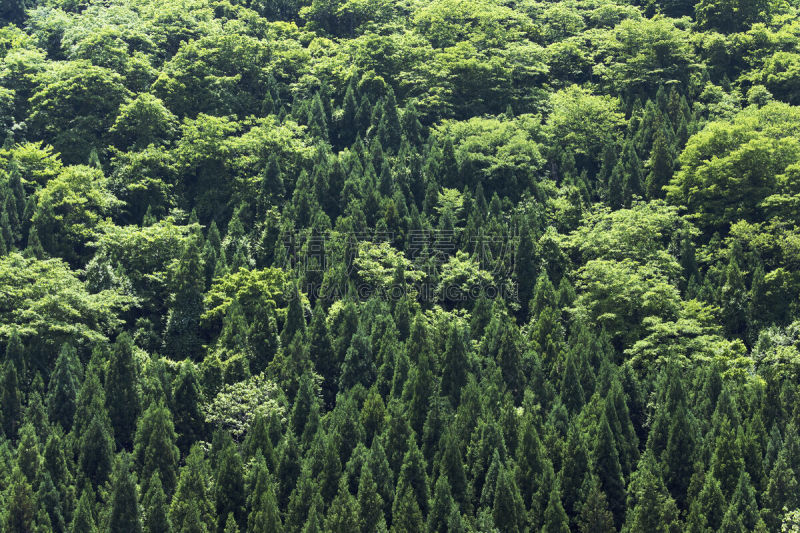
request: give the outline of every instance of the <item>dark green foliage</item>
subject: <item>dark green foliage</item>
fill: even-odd
[[[134,346],[131,338],[127,333],[123,333],[117,339],[112,350],[105,382],[105,395],[106,405],[117,445],[123,448],[130,449],[132,446],[134,433],[136,429],[136,422],[139,415],[139,398],[137,388],[137,373],[135,365],[133,352]]]
[[[200,316],[203,310],[203,291],[206,279],[197,242],[192,239],[187,245],[180,258],[173,283],[174,291],[164,334],[163,352],[166,356],[176,360],[188,359],[196,360],[201,356],[202,346],[200,335]]]
[[[142,501],[142,507],[144,508],[143,529],[144,533],[170,533],[172,530],[167,513],[167,500],[162,487],[158,473],[154,472],[147,486],[149,487]]]
[[[2,415],[2,427],[4,435],[7,439],[12,440],[16,438],[17,432],[22,420],[21,396],[18,379],[18,375],[16,367],[11,360],[6,360],[0,371],[0,415]]]
[[[599,480],[600,488],[607,495],[609,508],[614,518],[617,528],[622,523],[625,510],[625,488],[616,445],[606,413],[604,412],[599,423],[594,453],[595,472]]]
[[[235,523],[242,527],[246,526],[244,483],[244,477],[242,461],[240,456],[232,442],[222,450],[218,459],[215,488],[215,507],[217,518],[217,529],[220,533],[224,533],[229,514],[233,516]]]
[[[195,367],[190,361],[184,361],[173,384],[172,393],[174,405],[173,416],[178,448],[183,455],[187,454],[192,444],[202,438],[205,434],[205,421],[203,415],[200,411],[200,406],[202,399],[200,385]]]
[[[177,482],[177,471],[179,456],[179,452],[175,443],[176,436],[169,409],[162,404],[151,404],[141,417],[135,434],[133,456],[140,478],[144,480],[150,480],[152,476],[157,474],[166,494],[171,495]],[[142,485],[146,494],[150,488],[146,481]]]
[[[107,481],[111,475],[113,454],[113,439],[110,434],[108,426],[100,415],[95,415],[81,434],[80,440],[78,465],[82,474],[90,481],[95,488]]]
[[[109,530],[114,531],[128,531],[132,533],[141,533],[142,528],[135,477],[131,471],[131,461],[124,453],[116,465],[112,483],[113,489],[111,503],[111,513],[109,519]]]
[[[71,429],[76,407],[77,393],[81,370],[80,363],[77,358],[76,350],[68,344],[63,344],[59,353],[50,383],[47,400],[49,418],[51,422],[60,424],[63,430],[67,432]]]

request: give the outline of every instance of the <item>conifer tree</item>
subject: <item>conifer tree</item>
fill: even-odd
[[[286,529],[290,531],[299,531],[306,522],[312,518],[312,510],[321,513],[320,509],[324,509],[324,503],[322,499],[318,485],[314,479],[309,461],[303,465],[299,478],[295,487],[289,499],[285,522]],[[316,500],[320,501],[316,505]]]
[[[555,483],[551,489],[548,504],[544,514],[544,524],[542,530],[543,533],[568,533],[570,529],[567,515],[562,505],[558,483]]]
[[[111,502],[111,511],[109,519],[109,531],[124,531],[132,533],[141,533],[142,529],[135,478],[131,470],[131,461],[125,452],[117,462],[112,483],[113,488]]]
[[[22,533],[34,531],[35,505],[35,498],[29,482],[19,468],[15,468],[10,477],[10,483],[4,501],[3,526],[3,530],[7,532]]]
[[[70,533],[97,533],[97,529],[92,508],[94,497],[90,489],[82,492],[77,504],[70,527]]]
[[[384,502],[379,492],[379,488],[374,479],[370,466],[367,464],[362,467],[358,483],[357,498],[359,514],[359,525],[361,533],[375,533],[386,528],[384,509]]]
[[[394,487],[393,474],[380,439],[374,439],[364,467],[369,469],[377,487],[377,492],[383,502],[384,515],[387,519],[387,524],[390,516],[394,497]]]
[[[358,502],[353,495],[351,495],[345,483],[342,483],[336,496],[329,507],[325,521],[325,530],[334,533],[350,533],[357,532],[360,526],[359,513],[360,512]]]
[[[143,529],[144,533],[171,533],[172,531],[168,516],[167,500],[162,487],[158,472],[154,472],[147,485],[148,488],[141,505],[144,509]]]
[[[305,318],[299,290],[296,283],[294,284],[292,293],[289,299],[287,314],[283,330],[281,333],[281,342],[285,347],[294,339],[297,334],[301,334],[304,339],[306,331]]]
[[[726,419],[721,422],[719,430],[718,430],[713,454],[711,458],[711,469],[715,478],[719,481],[723,493],[729,498],[732,496],[744,465],[740,450],[736,441],[734,432],[729,421]]]
[[[447,533],[448,531],[450,517],[453,509],[457,507],[451,495],[449,483],[445,475],[441,475],[435,485],[433,499],[430,511],[427,517],[427,529],[428,533]]]
[[[427,466],[423,455],[416,443],[414,438],[410,437],[408,441],[408,450],[404,457],[402,466],[397,482],[396,493],[400,494],[409,487],[417,502],[418,507],[423,516],[427,516],[429,501],[429,482],[427,474]]]
[[[232,514],[238,526],[246,525],[243,464],[241,458],[232,442],[222,450],[218,462],[215,489],[215,506],[217,518],[217,526],[219,533],[224,533],[228,515]]]
[[[11,360],[6,360],[2,367],[2,374],[0,374],[0,415],[2,418],[2,429],[5,437],[11,440],[15,440],[22,416],[21,397],[18,381],[18,375],[16,367]]]
[[[449,398],[454,408],[457,407],[460,399],[461,390],[466,383],[466,379],[468,366],[467,349],[465,343],[464,334],[455,323],[449,329],[447,341],[442,363],[442,370],[441,393]]]
[[[315,371],[323,377],[322,394],[324,404],[330,408],[334,404],[337,388],[338,365],[334,353],[324,310],[319,300],[313,312],[310,327],[310,351]]]
[[[200,410],[200,405],[202,401],[202,395],[200,385],[194,364],[189,361],[183,361],[173,384],[172,392],[174,407],[174,427],[177,438],[176,443],[182,455],[187,455],[192,444],[202,439],[205,434],[205,419]]]
[[[280,533],[283,529],[274,488],[274,483],[272,478],[265,470],[265,485],[259,487],[252,496],[255,501],[248,519],[248,531],[251,533]]]
[[[54,533],[65,533],[67,530],[64,513],[64,509],[61,500],[61,496],[57,490],[49,473],[45,472],[39,476],[41,480],[36,495],[40,513],[44,512],[47,516]]]
[[[206,278],[197,241],[194,239],[189,241],[180,258],[174,278],[174,290],[165,329],[163,349],[164,355],[174,360],[181,360],[187,358],[198,361],[202,352],[202,343],[200,335],[200,316],[204,310],[203,301],[203,291]]]
[[[101,415],[95,414],[80,437],[79,466],[81,471],[92,484],[95,489],[108,480],[112,471],[113,439],[109,433],[108,428]]]
[[[136,423],[140,412],[139,407],[139,398],[137,388],[137,373],[133,356],[134,345],[129,335],[124,332],[118,336],[112,351],[105,383],[105,395],[106,405],[114,433],[114,437],[118,447],[128,449],[132,447],[134,433],[136,429]]]
[[[512,477],[507,471],[505,467],[501,466],[498,473],[494,494],[494,500],[492,509],[492,513],[495,523],[500,530],[509,532],[522,531],[525,522],[524,517],[525,508],[518,489]]]
[[[572,424],[568,432],[560,476],[561,480],[562,500],[565,511],[570,517],[577,517],[580,504],[588,496],[585,492],[590,475],[589,455],[585,440],[577,426]]]
[[[727,533],[733,531],[762,531],[766,528],[759,514],[755,493],[749,479],[749,476],[746,471],[742,470],[735,490],[731,498],[726,512],[722,520],[720,531]]]
[[[674,157],[668,141],[661,128],[655,137],[649,163],[649,172],[646,179],[647,196],[652,199],[664,197],[663,187],[668,184],[673,172],[673,161]]]
[[[157,473],[165,493],[171,496],[177,481],[177,472],[179,457],[179,451],[175,443],[176,437],[169,409],[162,404],[152,403],[141,417],[135,434],[133,457],[141,479],[148,480]],[[150,490],[146,482],[141,485],[145,494]]]
[[[26,422],[19,431],[19,442],[17,448],[17,465],[33,487],[37,479],[37,475],[41,465],[40,444],[34,427],[31,422]]]
[[[184,531],[210,531],[212,527],[212,505],[209,499],[207,480],[209,475],[205,461],[204,453],[199,445],[194,445],[191,449],[181,470],[179,479],[174,495],[170,504],[169,518],[175,531],[180,533]]]
[[[350,345],[346,352],[344,359],[342,363],[338,386],[339,390],[348,390],[357,384],[361,384],[366,388],[370,387],[378,373],[374,363],[373,351],[370,339],[364,327],[360,327],[352,337]]]
[[[798,505],[797,488],[797,482],[793,471],[788,464],[787,451],[781,450],[773,468],[762,501],[764,521],[771,532],[779,530],[784,512],[784,508],[793,510]]]
[[[395,496],[394,504],[392,510],[392,520],[391,533],[416,533],[424,530],[423,515],[419,508],[418,502],[411,485],[405,485],[401,487],[398,485],[399,491]]]
[[[47,399],[48,411],[50,422],[60,424],[63,430],[67,432],[71,429],[76,407],[76,405],[80,366],[74,347],[65,343],[60,350],[50,382]]]
[[[578,528],[581,533],[612,533],[616,531],[613,514],[609,511],[605,494],[600,487],[599,480],[595,477],[591,482],[586,499],[580,507],[580,513],[577,520],[578,524]]]
[[[614,438],[605,411],[599,423],[594,455],[595,472],[598,477],[601,490],[607,495],[609,508],[614,517],[615,524],[618,528],[622,523],[625,510],[625,488],[617,450]]]
[[[225,526],[223,532],[224,533],[239,533],[239,528],[233,515],[233,513],[229,513],[225,522]]]
[[[675,504],[667,491],[662,479],[657,463],[651,453],[646,453],[640,461],[637,469],[632,475],[628,489],[627,508],[627,516],[625,526],[626,531],[649,531],[666,533],[671,530],[671,519]]]
[[[418,363],[409,377],[403,399],[408,394],[408,417],[412,428],[418,435],[422,435],[424,431],[424,424],[430,409],[430,404],[434,391],[436,385],[434,379],[431,359],[427,351],[421,351],[418,356]]]

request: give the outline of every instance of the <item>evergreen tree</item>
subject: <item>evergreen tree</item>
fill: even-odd
[[[660,129],[655,138],[649,162],[649,172],[646,179],[647,196],[652,199],[664,197],[663,189],[669,182],[672,176],[673,170],[673,163],[674,157],[668,141],[663,131]]]
[[[457,325],[453,324],[449,329],[447,341],[442,363],[442,370],[441,393],[449,398],[453,407],[457,407],[460,399],[461,390],[466,383],[466,379],[468,366],[467,349],[465,342],[464,334]]]
[[[97,533],[92,505],[94,497],[90,490],[83,490],[74,513],[70,528],[70,533]]]
[[[568,533],[570,529],[567,515],[562,505],[558,483],[555,483],[550,492],[549,501],[544,516],[544,525],[542,529],[542,533]]]
[[[148,488],[142,502],[144,510],[143,531],[146,533],[171,533],[172,529],[168,517],[167,500],[162,487],[158,472],[154,472],[147,485]]]
[[[570,517],[577,517],[580,504],[587,497],[584,492],[590,476],[589,453],[583,436],[576,425],[572,425],[569,430],[562,463],[561,478],[562,500],[565,511]]]
[[[607,495],[609,508],[614,518],[616,527],[621,526],[625,510],[625,489],[617,450],[614,438],[605,411],[599,423],[594,454],[595,473],[598,477],[601,490]]]
[[[239,533],[239,528],[232,513],[229,513],[225,522],[225,526],[223,532],[224,533]]]
[[[397,481],[396,494],[400,494],[409,487],[416,500],[419,509],[423,516],[427,516],[429,501],[429,484],[426,461],[413,436],[408,439],[407,451],[403,459],[402,467]]]
[[[170,505],[169,518],[175,531],[179,533],[186,531],[210,531],[212,527],[212,505],[209,499],[209,493],[207,483],[208,475],[204,454],[199,445],[193,445],[182,469],[176,489]]]
[[[136,431],[133,457],[141,479],[148,480],[156,473],[159,477],[159,484],[163,483],[162,487],[166,494],[171,495],[176,485],[179,450],[175,444],[176,436],[169,409],[162,404],[154,403],[143,413]],[[146,494],[149,490],[149,486],[143,482],[142,487]]]
[[[431,359],[426,350],[419,353],[417,366],[409,377],[404,395],[408,394],[410,397],[408,400],[408,411],[409,421],[413,430],[419,435],[423,434],[424,430],[424,424],[427,417],[435,385]]]
[[[281,342],[285,347],[294,339],[297,334],[301,334],[304,339],[306,332],[305,317],[299,290],[295,283],[289,300],[289,304],[283,330],[281,334]]]
[[[377,370],[375,366],[372,347],[370,339],[367,333],[363,327],[360,327],[353,336],[349,347],[346,352],[341,368],[341,372],[338,385],[340,390],[348,390],[360,382],[365,388],[370,387],[377,374]]]
[[[292,531],[301,531],[303,524],[312,519],[312,511],[321,512],[324,507],[318,485],[313,478],[312,471],[308,461],[303,467],[296,485],[290,497],[286,512],[285,525],[287,530]],[[315,500],[319,500],[318,505]]]
[[[18,375],[16,367],[11,360],[6,360],[2,367],[2,374],[0,374],[0,412],[3,434],[10,440],[15,440],[17,435],[17,431],[21,423],[22,416],[21,397],[18,381]]]
[[[184,361],[181,365],[172,387],[172,392],[174,407],[174,427],[177,438],[176,443],[182,455],[186,455],[193,443],[202,439],[205,434],[205,419],[199,408],[202,402],[202,392],[194,364],[189,361]]]
[[[626,531],[649,531],[666,533],[671,531],[671,520],[675,504],[667,491],[659,472],[657,463],[651,453],[646,453],[642,458],[636,471],[632,474],[628,492],[627,506],[628,512],[625,527]]]
[[[334,533],[352,533],[358,531],[360,526],[358,501],[349,492],[345,483],[342,483],[336,496],[329,507],[325,521],[325,530]]]
[[[435,484],[433,502],[432,500],[431,509],[427,517],[427,529],[428,533],[447,533],[449,525],[448,523],[451,515],[454,508],[457,508],[450,491],[449,483],[445,475],[441,475]]]
[[[49,473],[46,472],[40,476],[41,480],[36,496],[39,507],[39,512],[46,514],[48,520],[54,533],[64,533],[67,531],[63,506],[61,500],[61,496],[57,490]]]
[[[34,428],[31,422],[26,422],[19,431],[19,441],[17,449],[17,465],[33,487],[37,479],[37,475],[41,465],[41,458],[39,441]]]
[[[232,442],[222,450],[218,462],[215,489],[215,506],[217,518],[217,529],[219,533],[224,533],[228,515],[232,514],[238,526],[246,525],[243,466],[241,458]]]
[[[113,488],[111,503],[111,511],[109,519],[109,531],[124,531],[134,533],[141,533],[142,529],[135,478],[130,469],[131,465],[126,453],[117,462],[112,484]]]
[[[68,432],[71,428],[76,408],[77,393],[81,367],[74,348],[66,342],[60,350],[50,382],[47,399],[48,411],[50,422],[60,424],[63,430]]]
[[[319,300],[313,312],[310,327],[310,351],[315,371],[323,377],[322,392],[324,404],[329,408],[333,406],[337,390],[338,365],[332,346],[324,309]]]
[[[374,439],[365,465],[371,472],[377,487],[377,492],[383,502],[384,515],[388,519],[390,515],[394,498],[394,489],[393,474],[380,439]],[[361,511],[364,512],[364,506]]]
[[[580,533],[613,533],[617,530],[614,524],[614,517],[608,508],[605,493],[601,490],[598,478],[593,478],[586,499],[580,507],[581,511],[577,521]]]
[[[200,335],[200,316],[204,310],[203,301],[203,291],[206,278],[201,259],[199,246],[196,240],[190,240],[182,254],[175,273],[173,284],[174,290],[164,334],[164,342],[163,347],[164,355],[174,360],[181,360],[187,358],[198,361],[202,352],[202,343]]]
[[[3,531],[11,533],[25,533],[34,531],[35,503],[35,498],[29,482],[19,469],[15,468],[10,477],[10,482],[4,500],[3,527]]]
[[[765,528],[763,521],[760,516],[758,510],[755,493],[749,479],[749,475],[743,470],[742,470],[735,490],[731,498],[726,512],[722,520],[720,531],[727,533],[731,531],[763,531]]]
[[[424,530],[423,515],[419,508],[418,501],[411,486],[408,485],[398,486],[399,492],[396,494],[392,511],[392,520],[391,533],[417,533]]]
[[[797,488],[797,482],[793,471],[789,466],[786,450],[781,450],[773,468],[762,500],[764,521],[770,531],[779,531],[784,509],[794,509],[798,505]]]
[[[359,514],[360,533],[375,533],[380,530],[386,528],[384,512],[384,502],[379,492],[379,488],[374,479],[370,465],[365,465],[361,470],[358,486],[357,494]]]
[[[136,422],[139,415],[139,398],[137,388],[137,374],[133,354],[133,342],[129,335],[123,332],[118,337],[114,345],[105,382],[105,395],[106,405],[117,445],[122,448],[128,449],[132,448],[133,438],[136,427]]]
[[[522,531],[524,526],[524,506],[518,489],[512,477],[507,471],[505,467],[501,466],[498,473],[494,494],[494,500],[492,509],[492,513],[496,526],[502,531],[512,532],[517,531]]]
[[[80,438],[79,466],[80,470],[92,484],[95,489],[109,479],[112,469],[113,445],[113,439],[110,435],[108,428],[101,415],[96,414],[91,420]]]
[[[264,477],[263,484],[257,484],[251,498],[255,501],[248,519],[248,532],[253,533],[280,533],[283,529],[274,488],[274,483],[271,477],[263,466]]]

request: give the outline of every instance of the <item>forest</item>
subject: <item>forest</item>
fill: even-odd
[[[800,517],[800,0],[1,0],[0,5],[0,533],[798,533]]]

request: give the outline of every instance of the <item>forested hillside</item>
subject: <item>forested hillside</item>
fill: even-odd
[[[0,15],[0,530],[4,533],[369,533],[378,532],[623,533],[798,532],[800,522],[800,2],[787,0],[1,0]]]

